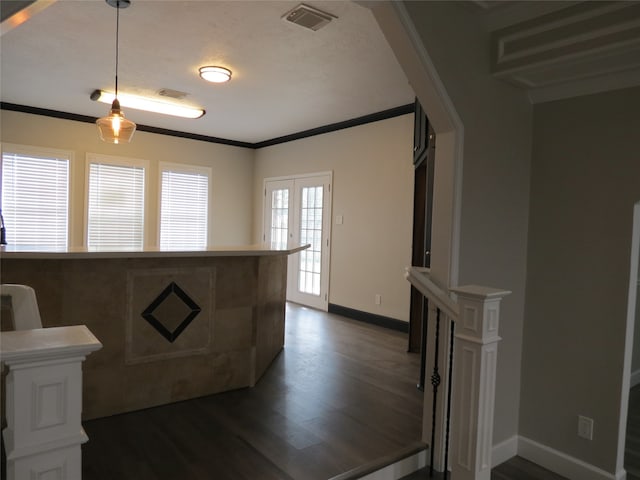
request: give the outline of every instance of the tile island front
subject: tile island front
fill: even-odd
[[[2,247],[0,262],[3,283],[25,284],[35,288],[43,327],[86,325],[103,345],[103,349],[88,357],[83,366],[84,396],[83,419],[90,419],[254,385],[283,348],[288,256],[309,246],[274,250],[262,244],[243,247],[213,248],[196,251],[139,250],[135,251],[89,251],[85,249],[50,250]]]

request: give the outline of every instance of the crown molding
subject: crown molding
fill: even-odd
[[[416,106],[412,103],[405,105],[344,121],[295,133],[285,136],[254,143],[245,142],[228,139],[160,128],[138,124],[135,128],[140,131],[201,141],[245,148],[256,149],[296,140],[374,122],[388,119],[414,112]],[[96,117],[89,116],[47,109],[4,102],[0,102],[0,110],[5,110],[44,116],[87,123],[95,123]]]

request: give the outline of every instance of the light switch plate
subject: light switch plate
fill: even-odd
[[[593,440],[593,429],[594,423],[593,419],[579,415],[578,418],[578,436],[585,439],[589,440]]]

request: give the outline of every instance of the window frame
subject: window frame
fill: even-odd
[[[149,215],[148,211],[150,206],[149,199],[150,160],[94,153],[87,152],[85,160],[84,204],[83,246],[88,249],[89,209],[90,169],[91,164],[95,163],[127,167],[136,167],[144,169],[143,212],[142,233],[143,237],[142,244],[143,249],[149,249],[148,221]]]
[[[208,180],[207,205],[206,248],[211,245],[212,231],[212,220],[213,176],[211,167],[182,163],[160,161],[158,164],[157,187],[158,191],[157,200],[157,221],[156,236],[158,248],[161,244],[162,204],[162,176],[164,171],[174,171],[180,173],[188,173],[197,174],[206,176]]]
[[[3,167],[4,167],[3,157],[5,153],[37,157],[62,159],[66,159],[68,163],[67,192],[67,241],[66,249],[70,248],[74,246],[73,237],[73,233],[75,225],[75,220],[73,204],[73,193],[76,185],[75,176],[75,153],[71,150],[53,148],[2,142],[0,145],[0,209],[3,207],[2,200]]]

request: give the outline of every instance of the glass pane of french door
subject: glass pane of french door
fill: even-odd
[[[301,200],[300,243],[312,245],[306,250],[300,252],[300,256],[298,278],[298,288],[299,292],[316,296],[320,296],[320,288],[322,248],[323,185],[308,187],[302,187],[301,192]]]
[[[293,223],[291,214],[291,210],[293,206],[293,200],[294,184],[292,180],[274,180],[270,181],[266,181],[264,192],[265,197],[264,206],[264,228],[263,241],[272,248],[287,248],[292,238],[292,233]]]
[[[289,228],[289,188],[282,188],[271,191],[271,217],[270,240],[271,248],[278,248],[282,249],[286,248],[288,244]]]

